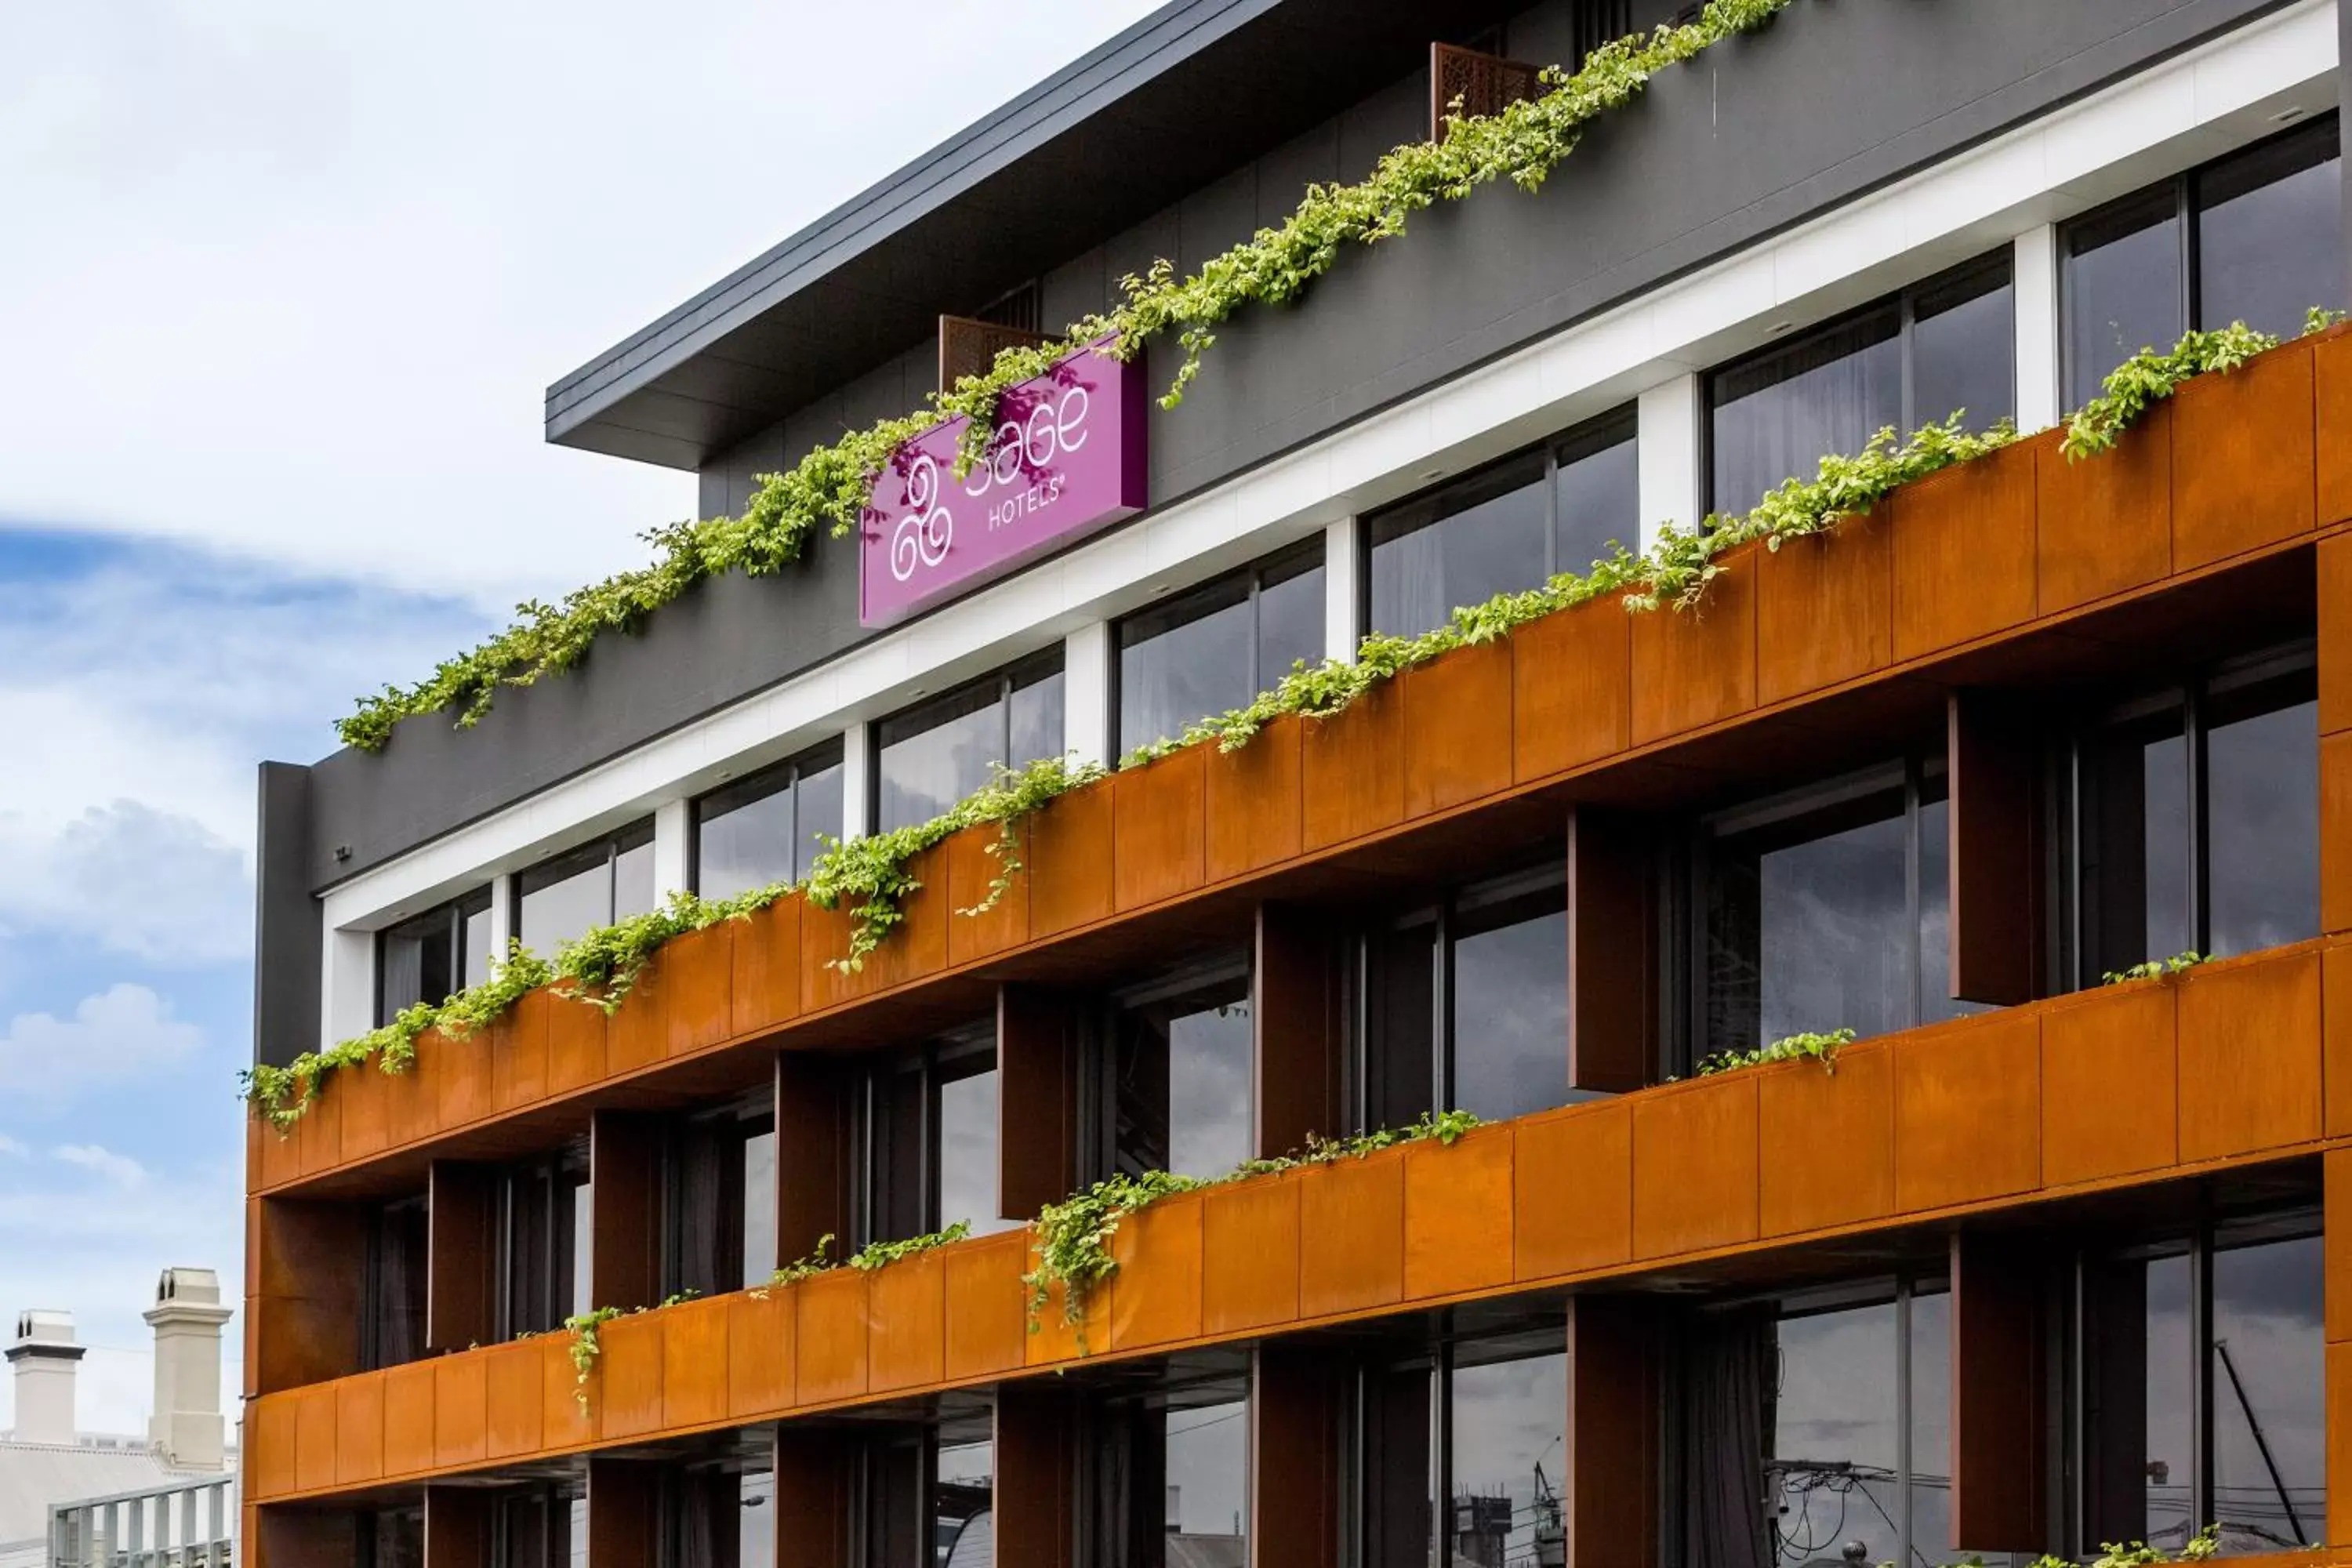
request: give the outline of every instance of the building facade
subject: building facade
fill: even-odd
[[[615,921],[808,877],[824,846],[931,822],[1010,767],[1057,755],[1111,770],[1010,823],[966,826],[914,858],[898,920],[853,968],[862,918],[797,891],[666,942],[617,1001],[540,985],[475,1033],[428,1029],[405,1071],[322,1070],[299,1119],[253,1126],[247,1215],[244,1531],[258,1563],[488,1568],[1699,1568],[2090,1555],[2109,1540],[2257,1557],[2352,1543],[2352,339],[2305,319],[2347,303],[2338,8],[2327,0],[1797,0],[1603,115],[1538,189],[1483,188],[1340,258],[1294,301],[1234,312],[1171,407],[1172,340],[1125,365],[1085,352],[1005,399],[1006,434],[967,476],[919,440],[887,463],[860,528],[765,574],[718,574],[467,724],[412,716],[379,748],[262,769],[256,1061],[281,1068]],[[550,388],[549,439],[697,472],[705,516],[744,511],[767,475],[1059,324],[1107,310],[1159,258],[1186,275],[1464,109],[1492,109],[1679,8],[1648,0],[1549,0],[1530,10],[1360,0],[1179,0]],[[1607,592],[1402,671],[1330,717],[1277,716],[1244,745],[1157,746],[1310,665],[1753,505],[1787,478],[1956,412],[2027,437],[1913,482],[1826,533],[1734,550],[1685,607],[1634,613]],[[2057,428],[2133,351],[2238,321],[2284,340],[2238,369],[2189,380],[2101,456],[2070,459]],[[1028,1221],[1100,1181],[1170,1189],[1119,1217],[1102,1279],[1070,1284]],[[1282,1157],[1383,1129],[1337,1159]]]

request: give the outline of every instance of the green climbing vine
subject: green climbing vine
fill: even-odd
[[[2103,973],[2103,984],[2112,985],[2135,981],[2172,976],[2211,961],[2210,956],[2189,950],[2165,959],[2152,960],[2132,965],[2121,971],[2109,971]]]
[[[607,1323],[625,1315],[621,1309],[608,1306],[594,1308],[568,1317],[562,1325],[572,1337],[567,1352],[575,1373],[574,1398],[583,1414],[589,1409],[589,1385],[602,1353],[601,1329]]]
[[[1827,1033],[1803,1032],[1780,1038],[1758,1048],[1743,1052],[1728,1051],[1709,1055],[1696,1064],[1695,1076],[1706,1077],[1738,1069],[1787,1061],[1811,1060],[1819,1062],[1826,1072],[1834,1073],[1836,1055],[1857,1037],[1853,1029],[1843,1027]]]
[[[869,501],[873,482],[899,447],[938,425],[965,416],[961,458],[968,463],[990,437],[999,396],[1078,348],[1108,339],[1116,356],[1129,360],[1154,339],[1174,332],[1184,358],[1162,403],[1172,407],[1193,379],[1216,327],[1248,304],[1292,304],[1349,249],[1400,237],[1411,215],[1502,181],[1533,192],[1576,147],[1591,121],[1638,98],[1653,77],[1725,39],[1759,26],[1792,0],[1709,0],[1696,21],[1620,40],[1593,51],[1574,73],[1547,70],[1539,95],[1491,116],[1452,119],[1444,141],[1396,147],[1360,182],[1310,185],[1291,215],[1181,278],[1166,260],[1120,280],[1124,299],[1108,312],[1076,322],[1057,341],[1001,352],[986,374],[964,378],[915,412],[880,421],[813,450],[791,469],[765,476],[742,515],[677,522],[645,533],[656,559],[547,604],[534,598],[517,606],[516,620],[473,648],[443,660],[424,680],[364,697],[337,728],[342,742],[362,751],[380,751],[402,719],[456,709],[460,728],[478,722],[503,687],[524,687],[576,666],[601,635],[637,630],[647,617],[707,578],[730,572],[772,575],[801,558],[817,531],[848,533]]]
[[[2088,1568],[2150,1568],[2154,1565],[2206,1562],[2221,1557],[2220,1526],[2210,1525],[2184,1543],[2177,1555],[2145,1542],[2103,1544],[2100,1555],[2092,1562]],[[2054,1555],[2043,1555],[2036,1559],[2032,1568],[2079,1568],[2074,1560]],[[1981,1556],[1973,1555],[1948,1568],[1987,1568]],[[1892,1563],[1882,1563],[1879,1568],[1896,1568]]]
[[[1032,1225],[1034,1266],[1023,1278],[1028,1292],[1030,1331],[1038,1332],[1055,1288],[1062,1291],[1065,1320],[1078,1331],[1080,1352],[1085,1353],[1084,1320],[1091,1292],[1116,1273],[1118,1265],[1109,1247],[1127,1217],[1161,1199],[1187,1192],[1348,1158],[1363,1158],[1381,1149],[1432,1139],[1450,1146],[1480,1122],[1469,1110],[1451,1110],[1423,1115],[1408,1126],[1336,1139],[1310,1139],[1306,1149],[1291,1156],[1247,1160],[1222,1177],[1201,1178],[1156,1170],[1132,1174],[1118,1173],[1043,1209]]]

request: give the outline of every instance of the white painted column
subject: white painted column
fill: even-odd
[[[1366,629],[1361,623],[1363,612],[1361,521],[1352,515],[1328,524],[1325,530],[1325,653],[1328,659],[1352,663]]]
[[[871,828],[869,814],[871,801],[873,760],[870,724],[862,721],[850,724],[844,732],[843,792],[843,820],[838,836],[845,842],[867,836]]]
[[[1687,532],[1703,521],[1700,430],[1701,377],[1687,372],[1641,392],[1637,405],[1637,458],[1641,533],[1640,547],[1645,550],[1656,542],[1664,524],[1670,522]]]
[[[672,892],[691,891],[693,816],[691,801],[682,798],[659,804],[655,810],[653,852],[656,900],[666,900]]]
[[[2055,426],[2063,413],[2056,235],[2053,225],[2044,224],[2019,235],[2013,242],[2015,329],[2016,422],[2021,432],[2029,434]]]
[[[364,1034],[374,1026],[376,945],[373,931],[344,929],[328,930],[323,946],[322,1007],[322,1034],[324,1042],[330,1046]]]
[[[492,878],[490,885],[491,899],[488,918],[489,957],[494,965],[504,962],[517,930],[514,876],[500,872]]]
[[[1116,737],[1112,731],[1114,668],[1110,622],[1098,620],[1086,624],[1067,635],[1065,640],[1064,695],[1066,757],[1075,764],[1108,764],[1117,762]]]

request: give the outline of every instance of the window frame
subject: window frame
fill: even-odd
[[[1123,732],[1126,711],[1124,690],[1125,660],[1129,648],[1171,634],[1241,602],[1249,607],[1249,691],[1243,701],[1269,689],[1287,670],[1270,673],[1263,669],[1264,638],[1263,601],[1265,591],[1315,571],[1329,571],[1324,540],[1316,535],[1274,551],[1245,566],[1204,581],[1120,616],[1112,623],[1110,636],[1113,660],[1109,686],[1110,730],[1122,754],[1131,750]],[[1139,623],[1167,617],[1156,631],[1129,640],[1129,630]],[[1244,588],[1240,601],[1220,600],[1219,595],[1230,594],[1237,583]],[[1135,742],[1140,747],[1167,737],[1151,737]]]
[[[1067,703],[1066,660],[1064,647],[1059,643],[1014,660],[992,671],[922,699],[873,721],[868,727],[863,818],[881,832],[885,750],[993,704],[998,710],[999,764],[1012,766],[1013,695],[1059,675],[1065,677],[1065,721],[1066,726]],[[893,738],[890,729],[938,711],[947,715],[917,724]],[[992,690],[991,700],[959,709],[977,692]]]
[[[1712,516],[1722,503],[1717,492],[1716,454],[1719,386],[1723,379],[1891,310],[1896,315],[1893,341],[1898,345],[1900,399],[1898,430],[1906,434],[1919,427],[1919,412],[1916,407],[1916,332],[1920,298],[1957,288],[1980,275],[2003,274],[2003,284],[2014,291],[2016,281],[2014,258],[2010,247],[2001,246],[1956,263],[1862,305],[1779,337],[1766,344],[1706,369],[1699,378],[1698,460],[1702,512]],[[2010,348],[2010,407],[2013,418],[2018,398],[2018,367],[2014,342]],[[1933,417],[1942,418],[1951,412],[1946,409]]]
[[[524,902],[530,895],[568,880],[594,867],[601,853],[605,874],[604,899],[605,914],[601,925],[613,923],[617,907],[617,862],[622,856],[655,843],[656,819],[650,815],[627,822],[571,848],[553,854],[510,874],[509,886],[513,925],[512,937],[528,944],[530,940],[524,925]],[[531,879],[543,876],[547,879],[535,889],[525,886]]]
[[[2077,312],[2076,282],[2070,240],[2074,233],[2168,193],[2179,250],[2179,318],[2188,331],[2205,330],[2200,238],[2205,207],[2200,200],[2205,182],[2300,139],[2340,146],[2340,109],[2330,109],[2162,179],[2151,182],[2067,219],[2057,226],[2055,251],[2058,264],[2059,380],[2062,389],[2073,388],[2079,367],[2104,377],[2114,366],[2078,367],[2074,363],[2071,329]]]
[[[904,1131],[894,1123],[898,1108],[912,1107],[916,1112],[914,1167],[916,1228],[908,1235],[935,1233],[943,1223],[940,1185],[940,1091],[945,1085],[999,1068],[995,1020],[992,1016],[952,1029],[865,1067],[855,1082],[856,1109],[852,1158],[851,1224],[856,1245],[906,1239],[888,1220],[901,1195],[893,1188],[896,1158]],[[895,1091],[902,1079],[914,1080],[904,1098]]]
[[[1564,565],[1559,559],[1562,530],[1558,481],[1560,468],[1628,441],[1635,445],[1637,465],[1640,436],[1638,402],[1629,401],[1581,420],[1538,442],[1520,447],[1363,514],[1356,532],[1355,591],[1357,624],[1365,637],[1380,633],[1373,620],[1373,553],[1378,545],[1444,524],[1478,502],[1447,508],[1451,499],[1475,489],[1517,464],[1538,463],[1530,482],[1542,488],[1546,568],[1543,582],[1581,566]],[[1420,508],[1433,508],[1433,514],[1381,540],[1381,524]],[[1630,551],[1640,548],[1639,537],[1622,542]],[[1634,521],[1637,534],[1643,523],[1637,511]]]
[[[835,735],[782,760],[722,784],[692,798],[689,804],[690,830],[688,840],[688,883],[699,895],[702,882],[702,836],[707,824],[788,791],[792,794],[792,823],[788,834],[789,880],[799,880],[802,853],[814,836],[804,831],[801,787],[803,778],[835,767],[846,774],[846,738]],[[836,822],[826,830],[838,837],[846,824]]]
[[[387,973],[386,951],[388,943],[429,922],[446,923],[454,984],[451,995],[463,989],[469,956],[466,942],[466,925],[473,916],[489,911],[493,902],[493,887],[486,884],[378,930],[373,935],[373,1016],[377,1027],[391,1023],[398,1008],[388,1008],[385,994]],[[443,998],[419,997],[418,1001],[438,1003]],[[486,964],[498,957],[494,952],[484,955]]]

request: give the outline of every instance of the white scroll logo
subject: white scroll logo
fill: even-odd
[[[919,565],[936,568],[944,561],[953,540],[953,520],[948,509],[938,500],[940,488],[937,460],[928,455],[918,455],[911,467],[907,491],[908,512],[893,529],[889,556],[890,568],[895,580],[904,582],[910,578]]]

